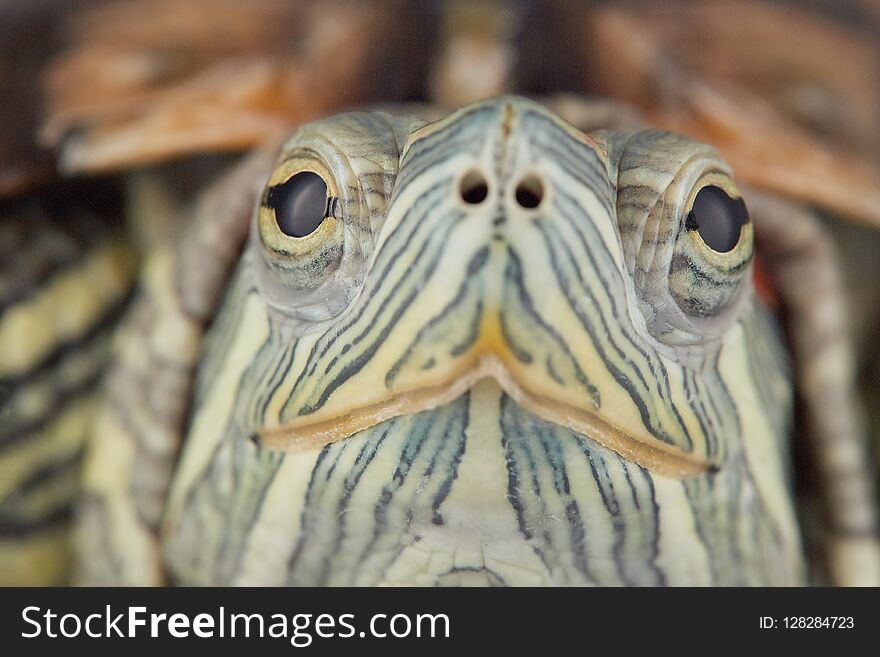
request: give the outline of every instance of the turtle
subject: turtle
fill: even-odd
[[[543,104],[517,96],[501,96],[464,107],[436,121],[381,112],[348,112],[299,127],[279,150],[254,154],[218,183],[182,239],[151,256],[138,300],[120,331],[117,352],[85,468],[79,539],[81,582],[144,584],[434,585],[451,584],[563,585],[804,584],[808,577],[788,470],[793,396],[790,365],[779,328],[755,297],[751,273],[756,235],[778,230],[778,218],[792,215],[786,202],[737,187],[732,171],[711,146],[656,128],[580,131]],[[877,557],[870,498],[855,496],[846,519],[854,531],[835,545],[860,569],[835,572],[843,582],[871,576]]]
[[[229,205],[241,209],[253,204],[269,174],[271,156],[263,156],[263,164],[242,164],[242,171],[220,179],[196,209],[192,228],[168,224],[168,217],[187,215],[173,211],[180,198],[188,198],[199,185],[186,184],[185,193],[168,195],[169,182],[205,178],[203,159],[193,167],[140,170],[128,175],[129,206],[134,209],[133,233],[147,227],[144,251],[153,251],[141,276],[139,298],[118,337],[116,363],[112,368],[87,472],[93,473],[95,460],[116,471],[129,458],[137,459],[139,467],[126,473],[96,496],[115,500],[115,504],[96,512],[93,495],[84,500],[81,535],[88,537],[95,516],[112,514],[114,533],[97,552],[90,541],[81,553],[82,581],[157,583],[166,579],[156,540],[166,505],[165,497],[189,411],[192,369],[200,359],[202,332],[211,322],[247,224],[241,217],[227,218],[230,234],[220,235],[203,225]],[[265,75],[278,66],[238,60],[197,77],[190,87],[173,78],[170,94],[153,91],[157,64],[162,74],[179,75],[180,59],[136,50],[138,40],[162,42],[149,28],[153,10],[142,12],[130,1],[108,19],[90,18],[81,27],[91,40],[79,55],[65,56],[49,77],[50,117],[42,134],[51,141],[64,137],[61,163],[67,171],[93,172],[113,167],[137,165],[197,148],[238,148],[310,116],[331,110],[335,101],[323,102],[320,93],[349,90],[351,86],[322,84],[309,93],[319,96],[313,101],[272,109],[270,87],[299,77]],[[808,430],[832,449],[819,452],[817,462],[837,464],[824,470],[820,489],[830,489],[830,516],[853,515],[831,529],[831,582],[870,581],[872,557],[871,484],[853,418],[859,414],[851,394],[852,369],[844,356],[842,366],[813,377],[811,387],[803,376],[818,345],[845,356],[848,349],[845,320],[851,315],[841,307],[840,263],[825,229],[801,203],[769,198],[739,182],[750,208],[765,207],[756,218],[758,251],[786,258],[764,258],[784,309],[802,407],[799,417],[808,419],[808,427],[798,426],[799,446]],[[755,154],[755,138],[746,138],[761,122],[730,122],[735,107],[717,103],[727,97],[705,94],[705,85],[687,85],[688,77],[655,51],[645,49],[657,64],[658,88],[676,91],[661,100],[682,96],[688,109],[642,106],[651,122],[717,144],[746,182],[861,218],[873,216],[871,186],[842,160],[816,158],[809,141],[790,139],[783,144],[804,155],[793,168],[783,157],[768,164]],[[510,43],[512,33],[533,21],[531,7],[517,6],[513,12],[503,3],[481,2],[483,17],[472,4],[449,2],[453,10],[467,15],[449,26],[464,33],[451,35],[448,57],[432,81],[433,92],[456,104],[467,104],[467,97],[497,93],[500,84],[523,84],[509,70],[518,55],[527,67],[539,60]],[[550,104],[588,134],[601,127],[635,128],[636,114],[631,108],[607,101],[585,103],[571,98]],[[106,444],[100,437],[114,421],[114,411],[127,406],[125,431],[137,437],[130,446]],[[219,50],[226,53],[249,43],[272,44],[277,30],[254,39],[245,22]],[[216,93],[216,82],[230,77],[257,80],[250,95]],[[482,62],[468,59],[485,52],[500,69],[487,76],[489,86],[477,84],[467,73]],[[614,54],[612,46],[632,41],[632,37],[614,42],[615,11],[601,9],[612,16],[602,24],[603,50]],[[725,125],[685,122],[693,106],[702,121],[707,107],[724,109]],[[121,40],[114,35],[121,19],[137,15],[142,26]],[[809,289],[812,280],[822,283],[827,306],[797,290]],[[150,67],[130,66],[121,78],[105,66],[110,61],[132,64],[150,62]],[[193,101],[208,105],[199,115],[205,126],[191,131]],[[261,2],[255,15],[281,15],[271,0]],[[493,46],[476,26],[485,23],[503,41]],[[775,126],[757,132],[765,140],[787,132]],[[419,109],[416,113],[434,121],[448,111]],[[199,264],[195,267],[181,263],[184,244]],[[633,62],[625,57],[614,61],[614,70],[621,74]],[[628,88],[605,84],[598,91],[614,96]],[[351,8],[342,3],[330,22],[345,19]],[[351,80],[351,67],[333,66],[330,71]],[[183,26],[200,12],[196,6],[182,12]],[[198,42],[210,44],[211,21],[207,22]],[[211,178],[231,158],[210,162]],[[116,49],[113,58],[90,56],[103,48]],[[128,558],[116,554],[121,540],[132,551]],[[843,404],[830,410],[823,401],[843,398]],[[821,181],[826,176],[833,184],[802,185],[804,180]],[[796,174],[801,163],[801,178],[777,175],[790,169]],[[102,45],[100,33],[109,23],[113,28]],[[186,300],[178,307],[167,302],[177,294]],[[839,452],[849,455],[848,463],[833,458]],[[171,20],[177,13],[170,4],[165,17]],[[145,335],[152,335],[150,349],[144,348]],[[570,28],[589,23],[571,19]],[[807,545],[823,543],[808,536]],[[244,110],[234,110],[241,98]],[[103,522],[95,523],[100,536]],[[639,43],[651,42],[639,34]],[[829,316],[838,321],[822,323]],[[864,248],[865,240],[854,240]]]

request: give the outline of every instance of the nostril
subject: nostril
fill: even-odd
[[[460,193],[464,202],[470,204],[478,204],[483,202],[488,196],[488,184],[484,176],[478,170],[474,169],[466,173],[462,179],[460,185]]]
[[[528,175],[520,181],[515,190],[515,199],[520,206],[530,209],[536,208],[542,202],[544,191],[543,186],[540,180],[534,175]]]

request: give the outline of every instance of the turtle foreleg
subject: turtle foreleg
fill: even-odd
[[[785,313],[788,335],[793,356],[798,393],[802,405],[808,450],[814,462],[823,511],[821,538],[829,576],[835,585],[880,585],[880,540],[876,491],[864,422],[864,411],[856,392],[856,370],[841,268],[834,242],[813,213],[801,205],[748,188],[747,199],[754,220],[759,249]]]

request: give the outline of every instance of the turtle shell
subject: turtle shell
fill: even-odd
[[[407,98],[416,91],[428,57],[399,57],[402,52],[413,53],[427,34],[424,12],[406,2],[361,3],[344,0],[316,3],[302,1],[258,0],[244,4],[230,0],[158,1],[126,0],[100,4],[73,17],[67,28],[68,46],[45,71],[46,109],[40,136],[42,143],[60,149],[60,167],[67,172],[93,172],[128,168],[207,152],[244,151],[290,130],[292,126],[353,104],[384,98]],[[413,29],[394,29],[400,20]]]

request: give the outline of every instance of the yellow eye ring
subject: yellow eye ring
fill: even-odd
[[[703,174],[691,188],[679,219],[679,231],[673,251],[668,278],[669,290],[678,305],[692,320],[715,319],[741,296],[742,283],[747,280],[754,247],[753,225],[748,216],[742,196],[728,174],[715,170]]]
[[[693,188],[687,199],[685,217],[688,236],[694,248],[702,253],[708,262],[721,266],[738,259],[744,248],[749,248],[753,239],[752,225],[741,194],[728,175],[716,172],[712,172],[703,176]]]
[[[293,158],[287,159],[276,168],[265,189],[258,212],[258,227],[261,240],[268,251],[281,258],[303,258],[320,252],[336,237],[340,237],[341,223],[335,215],[339,193],[335,181],[326,167],[317,157],[305,153]],[[306,217],[304,234],[298,235],[290,227],[298,218],[284,215],[298,212],[298,207],[314,215]],[[319,189],[326,190],[323,198],[319,200]]]

